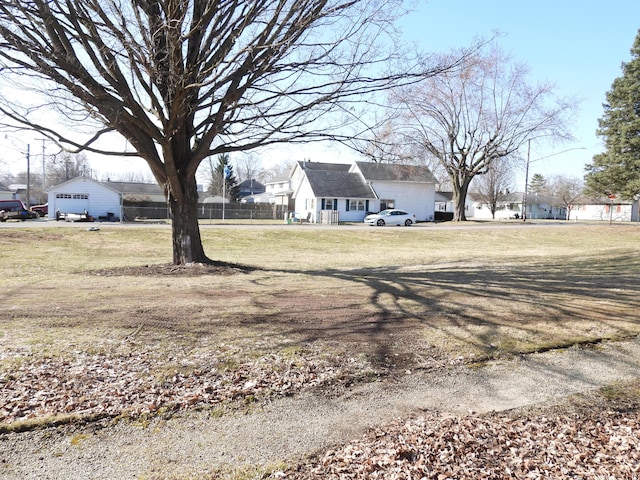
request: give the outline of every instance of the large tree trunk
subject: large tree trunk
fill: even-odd
[[[466,209],[465,209],[468,190],[471,179],[465,178],[459,181],[454,177],[451,182],[453,186],[453,194],[454,212],[453,221],[466,221]]]
[[[196,262],[206,263],[210,262],[209,258],[205,255],[201,239],[198,220],[198,194],[195,178],[190,181],[185,178],[183,186],[183,195],[181,201],[169,194],[168,205],[171,213],[172,221],[173,264],[180,265]]]

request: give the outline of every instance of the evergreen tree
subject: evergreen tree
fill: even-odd
[[[588,191],[592,194],[601,196],[610,193],[617,194],[626,199],[631,199],[640,192],[640,29],[631,50],[632,60],[622,65],[622,76],[614,79],[611,90],[606,94],[607,102],[604,106],[604,115],[599,121],[598,135],[605,139],[605,152],[593,156],[593,162],[587,166],[585,180]]]
[[[238,199],[239,191],[238,182],[233,170],[228,154],[222,154],[218,156],[218,162],[213,172],[209,189],[209,193],[213,195],[228,198],[232,203]]]
[[[540,195],[545,194],[547,186],[547,181],[543,175],[535,173],[532,177],[528,185],[528,192],[533,194]]]

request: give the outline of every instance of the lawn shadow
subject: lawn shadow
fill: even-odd
[[[487,356],[546,350],[581,343],[597,342],[605,338],[637,335],[640,330],[638,314],[640,310],[640,258],[630,253],[609,258],[551,259],[490,265],[442,264],[352,269],[276,270],[282,273],[336,281],[336,292],[274,293],[274,301],[257,300],[255,307],[269,311],[277,304],[279,308],[273,313],[244,319],[245,324],[277,324],[285,330],[284,336],[297,338],[304,343],[319,341],[360,345],[378,360],[409,353],[414,358],[427,355],[430,344],[449,341],[452,345],[465,345],[464,350]],[[344,290],[356,292],[351,298]]]

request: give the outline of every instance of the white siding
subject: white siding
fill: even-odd
[[[371,184],[379,199],[390,200],[395,200],[394,208],[404,210],[415,215],[418,221],[433,221],[435,213],[435,185],[431,184],[404,182],[376,182]]]
[[[628,204],[613,204],[612,209],[610,205],[598,205],[593,204],[589,205],[578,205],[573,208],[570,214],[570,220],[583,221],[591,220],[608,221],[631,221],[632,215],[632,205]]]
[[[310,222],[315,223],[319,218],[319,213],[321,206],[318,201],[316,201],[312,190],[308,181],[304,177],[298,188],[295,197],[295,203],[294,207],[297,214],[303,218],[307,218],[307,214],[311,213]],[[313,203],[314,208],[310,208]]]
[[[64,213],[82,213],[85,208],[91,216],[97,219],[100,217],[107,217],[108,213],[112,213],[116,217],[121,218],[121,214],[120,197],[119,193],[97,182],[85,177],[79,177],[52,188],[48,193],[49,213],[49,218],[55,218],[55,212],[59,210]],[[62,195],[66,197],[71,196],[71,198],[57,198]]]

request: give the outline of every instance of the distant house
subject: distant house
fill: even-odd
[[[418,221],[434,221],[435,188],[436,180],[428,168],[421,166],[356,162],[352,165],[342,164],[300,161],[293,168],[289,180],[296,215],[312,222],[322,221],[323,212],[336,212],[341,221],[362,221],[368,212],[376,212],[389,208],[401,209],[415,214]]]
[[[10,200],[14,199],[14,192],[4,185],[4,184],[0,183],[0,200]]]
[[[92,216],[97,219],[114,220],[122,218],[122,194],[108,182],[99,182],[88,177],[80,176],[50,188],[48,192],[48,209],[50,218],[55,218],[55,212],[68,213],[81,213],[86,211]]]
[[[453,192],[447,192],[437,191],[435,194],[435,211],[444,213],[453,212],[454,208],[454,205],[452,200],[453,196]]]
[[[435,196],[435,206],[436,220],[447,220],[452,219],[455,208],[453,200],[453,192],[436,191]],[[474,215],[474,194],[468,193],[465,199],[465,214],[467,218],[472,218]]]
[[[248,179],[238,184],[238,200],[243,201],[243,200],[247,203],[253,203],[254,199],[261,194],[265,193],[266,189],[265,185],[258,181],[254,179]]]
[[[633,202],[629,201],[622,201],[616,198],[603,198],[601,199],[584,199],[576,203],[573,207],[570,213],[570,219],[576,221],[580,220],[585,221],[593,220],[602,221],[638,221],[638,201]]]
[[[291,179],[290,175],[283,175],[274,178],[271,180],[265,183],[265,193],[260,196],[261,202],[265,201],[274,205],[283,206],[289,209],[293,209],[294,205],[292,199],[293,191],[291,188]]]
[[[211,196],[205,197],[202,201],[202,203],[207,204],[221,204],[225,203],[226,204],[230,203],[229,199],[219,195],[217,196]]]
[[[528,194],[526,197],[526,219],[566,219],[566,207],[560,204],[559,200],[552,197],[534,194]],[[523,214],[523,202],[525,202],[525,196],[523,192],[514,192],[503,195],[496,206],[495,219],[507,219],[522,218]],[[485,202],[476,194],[469,194],[473,201],[473,219],[491,219],[492,217],[490,205]]]
[[[124,201],[135,202],[144,202],[165,203],[166,199],[165,195],[157,183],[129,182],[116,182],[108,180],[105,182],[100,182],[117,191],[121,194]]]

